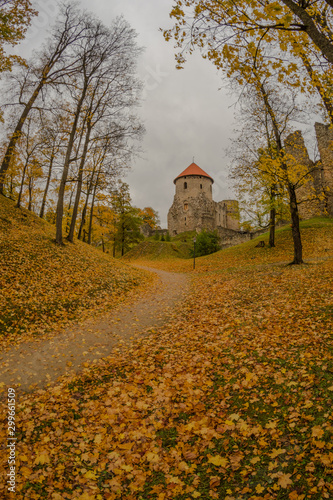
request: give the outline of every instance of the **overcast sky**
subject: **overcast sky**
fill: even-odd
[[[123,14],[125,18],[138,33],[138,44],[146,48],[139,61],[138,72],[145,85],[143,100],[139,113],[146,128],[146,133],[142,144],[143,154],[133,162],[132,169],[125,180],[129,183],[133,204],[139,207],[151,206],[159,212],[162,228],[167,226],[167,212],[173,201],[174,191],[173,179],[191,163],[194,157],[196,163],[215,179],[213,196],[216,201],[234,197],[229,185],[225,152],[234,128],[232,99],[225,90],[220,90],[222,83],[219,75],[211,63],[201,58],[199,54],[190,57],[183,70],[175,70],[173,41],[166,43],[159,29],[173,26],[169,14],[174,0],[78,0],[82,7],[94,13],[108,26],[117,15]],[[18,49],[27,57],[31,50],[37,48],[45,36],[56,14],[56,2],[52,0],[32,0],[33,5],[40,14],[33,22],[25,40]]]

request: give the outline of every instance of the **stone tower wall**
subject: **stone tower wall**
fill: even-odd
[[[200,230],[204,228],[212,230],[215,228],[215,218],[213,217],[214,211],[214,202],[206,198],[203,193],[199,193],[196,197],[184,197],[175,195],[174,201],[168,213],[168,228],[171,235],[177,234],[186,231]]]
[[[324,202],[324,214],[333,217],[333,130],[327,125],[319,123],[315,123],[315,128],[318,147],[320,155],[322,168],[321,175],[322,184],[325,195]]]
[[[185,203],[188,198],[193,198],[197,197],[199,193],[203,194],[208,200],[212,201],[212,180],[206,177],[200,176],[185,176],[180,178],[175,181],[176,189],[176,196],[183,200]],[[185,188],[185,184],[188,186]]]
[[[301,131],[296,131],[288,136],[285,142],[285,147],[286,153],[292,156],[296,161],[292,163],[292,167],[296,162],[300,167],[300,171],[303,175],[309,170],[309,175],[304,177],[304,184],[299,187],[296,191],[297,199],[299,203],[298,207],[299,213],[301,219],[307,219],[321,215],[323,211],[322,202],[320,201],[321,183],[321,169],[315,165],[309,157]]]
[[[239,230],[239,205],[238,201],[234,200],[225,200],[221,202],[225,205],[226,211],[226,223],[225,227],[234,230]]]
[[[213,230],[222,227],[228,228],[236,231],[239,230],[239,211],[238,202],[233,200],[226,200],[218,203],[212,200],[212,187],[213,181],[206,176],[185,176],[177,179],[175,183],[176,187],[176,191],[173,203],[168,214],[168,228],[171,235],[178,234],[185,231],[201,231],[202,229]]]

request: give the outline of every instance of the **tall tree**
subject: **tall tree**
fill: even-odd
[[[128,142],[141,138],[143,129],[134,117],[128,114],[128,110],[137,104],[136,92],[141,88],[140,83],[128,75],[116,81],[112,72],[103,68],[101,72],[90,87],[85,107],[82,111],[82,116],[84,136],[82,150],[79,154],[79,163],[76,194],[70,230],[67,239],[73,243],[74,233],[82,188],[85,165],[91,143],[93,150],[99,142],[103,148],[108,148],[104,157],[106,167],[110,153],[114,158],[114,153],[122,151],[123,156],[127,156],[132,149]]]
[[[80,74],[76,79],[75,86],[72,90],[76,104],[73,111],[72,125],[66,152],[65,157],[62,176],[60,184],[57,207],[56,234],[56,244],[62,244],[62,224],[64,197],[65,189],[76,135],[78,131],[78,125],[90,87],[94,88],[94,83],[98,80],[101,73],[108,76],[108,78],[114,87],[120,88],[122,84],[125,84],[129,75],[132,76],[135,68],[136,57],[139,50],[135,42],[135,33],[129,26],[123,18],[117,18],[110,29],[98,21],[93,19],[89,19],[89,35],[81,45],[81,62],[82,62]]]
[[[43,159],[43,164],[45,165],[46,173],[44,173],[45,183],[39,214],[40,218],[44,217],[45,210],[55,164],[57,157],[60,156],[62,145],[66,138],[66,134],[62,126],[62,121],[60,116],[56,116],[53,120],[53,123],[49,120],[44,121],[41,133],[41,155]]]
[[[142,224],[142,220],[140,216],[140,210],[131,205],[131,199],[129,191],[129,185],[121,181],[120,180],[117,187],[112,194],[112,206],[115,216],[115,228],[114,249],[118,248],[121,256],[129,249],[131,245],[143,239],[143,236],[140,232],[140,225]]]
[[[60,16],[46,45],[46,47],[34,63],[29,66],[27,73],[23,79],[19,103],[22,108],[21,114],[11,135],[0,169],[0,194],[4,194],[4,179],[14,153],[17,142],[21,135],[24,124],[29,114],[33,108],[42,90],[51,85],[53,86],[62,85],[67,78],[72,77],[81,69],[81,55],[80,51],[74,49],[84,40],[87,35],[86,31],[87,27],[83,16],[75,6],[65,5],[62,9]]]

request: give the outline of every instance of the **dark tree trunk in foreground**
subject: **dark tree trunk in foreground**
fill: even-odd
[[[275,208],[272,208],[270,211],[270,219],[269,228],[270,226],[269,235],[269,246],[270,248],[275,247],[275,236],[276,216],[276,212]]]
[[[269,225],[270,229],[269,234],[269,246],[270,248],[275,247],[275,239],[276,219],[276,210],[275,206],[276,190],[276,186],[272,186],[270,196],[271,205],[270,216],[270,220]]]
[[[289,183],[288,187],[289,195],[289,200],[290,210],[292,222],[292,235],[294,246],[294,259],[291,264],[303,264],[302,251],[302,246],[300,229],[298,208],[295,189],[293,185]]]

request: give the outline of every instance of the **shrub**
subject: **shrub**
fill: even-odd
[[[217,231],[202,230],[196,237],[195,252],[197,256],[201,256],[210,254],[220,250],[219,238],[217,232]],[[193,248],[192,250],[192,256],[193,254]]]

